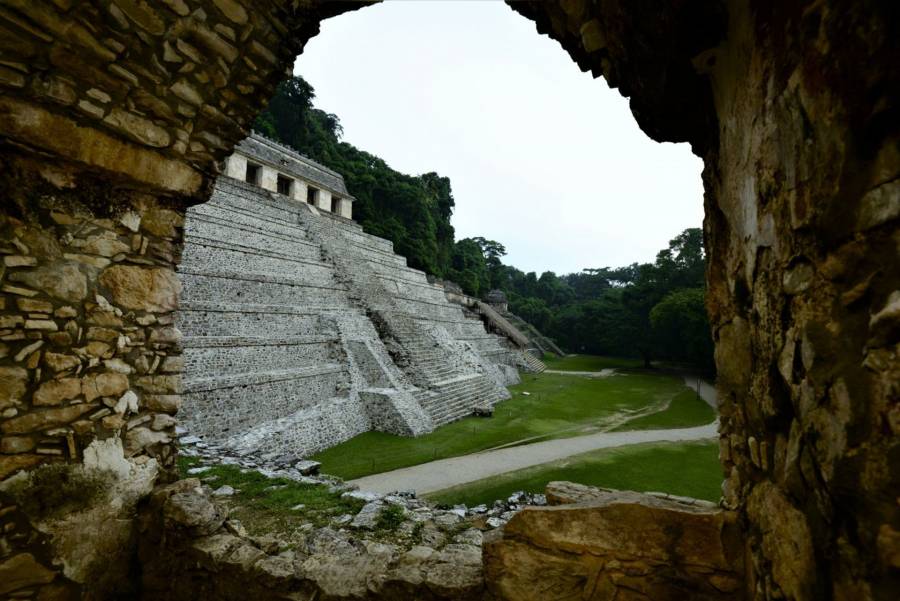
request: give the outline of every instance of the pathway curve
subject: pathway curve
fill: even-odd
[[[707,381],[694,376],[684,376],[684,383],[690,388],[698,392],[701,398],[715,410],[718,408],[718,399],[715,385]]]
[[[364,477],[350,481],[362,490],[385,493],[401,490],[415,490],[419,495],[529,467],[551,462],[594,450],[644,443],[693,441],[717,438],[718,424],[717,420],[704,426],[676,429],[610,432],[547,441],[445,459]]]

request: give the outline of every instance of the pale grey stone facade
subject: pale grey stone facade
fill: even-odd
[[[520,357],[499,337],[487,332],[478,317],[447,301],[442,286],[429,283],[423,272],[407,267],[404,257],[394,254],[391,242],[365,233],[359,225],[292,197],[223,175],[218,181],[211,201],[188,210],[180,275],[184,290],[177,324],[182,331],[185,360],[183,422],[192,434],[262,460],[309,455],[371,429],[414,436],[487,407],[508,396],[505,386],[517,382]],[[318,184],[347,191],[332,179]]]

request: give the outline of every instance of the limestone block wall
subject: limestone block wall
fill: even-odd
[[[151,489],[157,477],[173,469],[175,414],[180,405],[181,336],[174,324],[180,286],[173,267],[179,258],[183,215],[152,196],[120,194],[117,212],[98,212],[85,205],[81,194],[49,189],[19,173],[15,188],[6,181],[1,192],[8,201],[0,211],[0,480],[0,594],[25,588],[39,597],[74,594],[81,583],[90,582],[99,595],[114,590],[129,591],[130,543],[136,533],[131,518],[137,501]],[[5,161],[2,168],[7,175],[18,173],[16,164]]]

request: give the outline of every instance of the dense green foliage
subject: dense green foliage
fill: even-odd
[[[670,241],[669,246],[658,253],[655,262],[618,268],[587,269],[579,273],[558,276],[550,271],[539,276],[500,264],[491,276],[492,285],[507,292],[511,310],[553,338],[565,349],[581,353],[642,358],[646,364],[658,359],[690,364],[706,372],[713,372],[713,346],[705,308],[705,260],[701,230],[691,227]]]
[[[457,283],[468,293],[481,298],[494,288],[507,292],[511,310],[549,336],[570,352],[642,358],[647,364],[656,359],[687,363],[706,371],[712,372],[712,343],[704,307],[704,264],[702,235],[699,229],[686,229],[657,254],[656,262],[617,268],[588,269],[568,275],[525,273],[501,262],[506,251],[502,243],[477,237],[455,241],[450,219],[455,205],[449,179],[432,172],[415,177],[392,170],[383,160],[339,139],[342,133],[338,117],[313,107],[314,89],[298,75],[282,83],[254,126],[264,134],[287,144],[342,174],[350,192],[355,198],[354,217],[369,233],[392,240],[396,251],[407,258],[409,265]]]
[[[426,495],[429,501],[450,505],[464,503],[471,507],[481,503],[491,504],[495,499],[505,498],[517,491],[542,493],[550,481],[568,481],[609,488],[644,492],[655,491],[717,502],[721,496],[722,471],[718,456],[718,444],[713,441],[675,444],[637,445],[595,451],[547,464],[512,472]]]

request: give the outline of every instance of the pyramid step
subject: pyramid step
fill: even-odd
[[[324,364],[316,366],[260,372],[231,374],[211,377],[183,378],[183,392],[191,393],[243,386],[251,386],[290,380],[297,380],[331,374],[338,374],[346,371],[344,366],[340,364]]]

